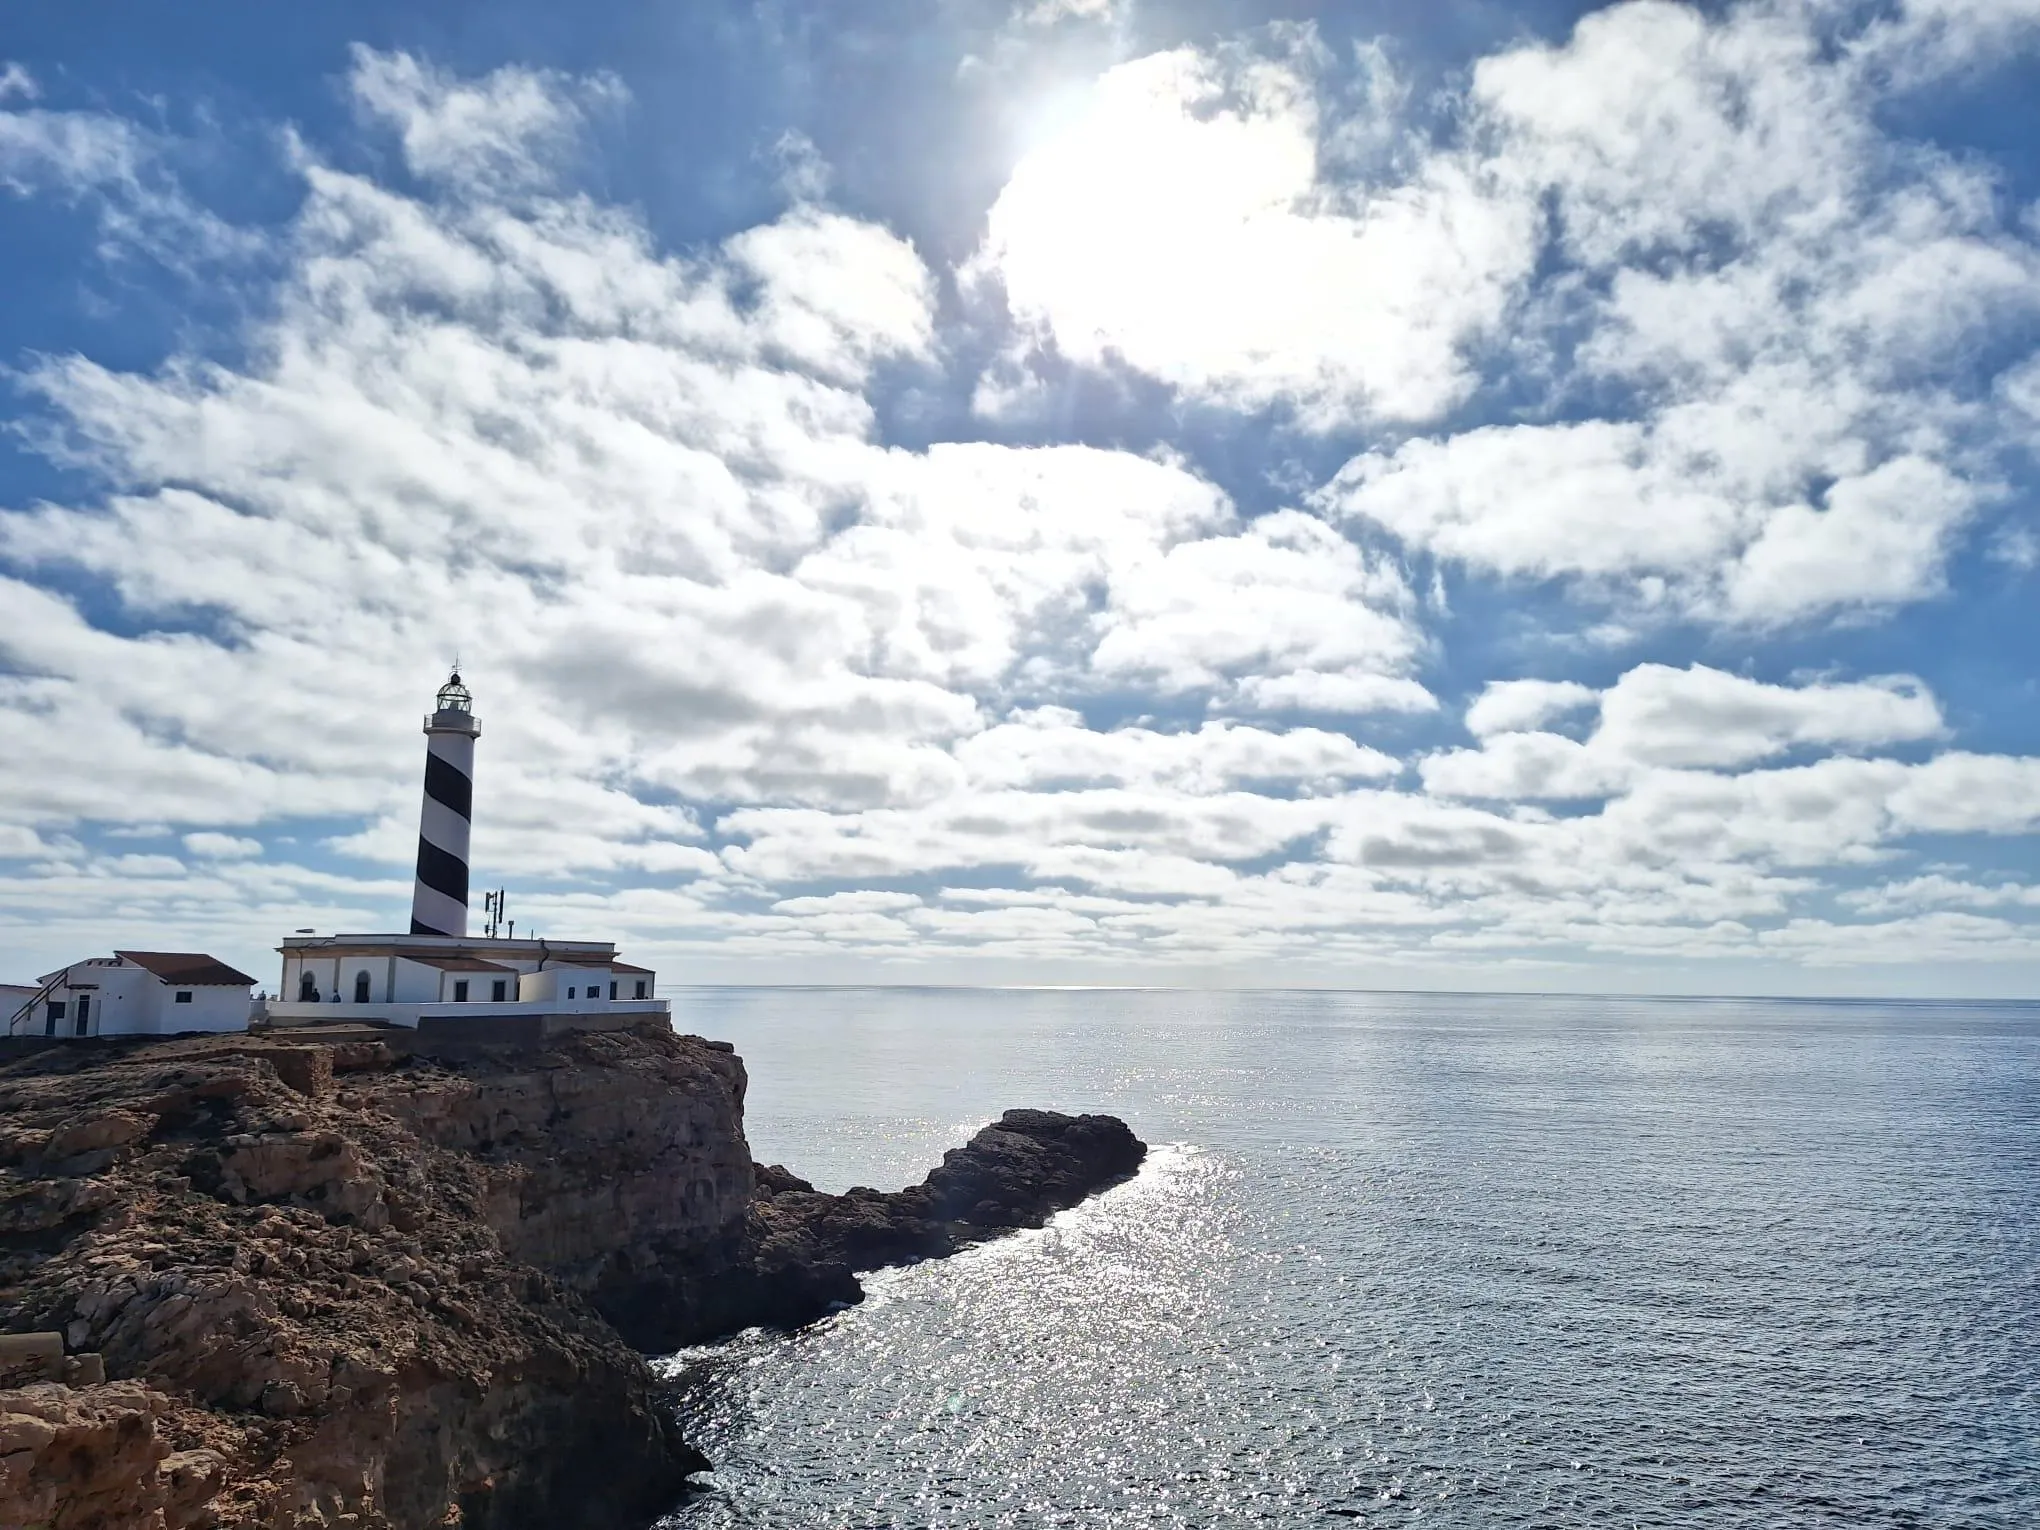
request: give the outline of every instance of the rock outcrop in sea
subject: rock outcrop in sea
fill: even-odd
[[[0,1524],[99,1530],[325,1526],[369,1529],[635,1526],[672,1505],[704,1461],[679,1435],[645,1356],[756,1324],[794,1326],[858,1298],[857,1272],[944,1253],[1002,1230],[1031,1225],[1138,1169],[1145,1148],[1115,1119],[1013,1110],[908,1190],[822,1195],[784,1169],[754,1167],[741,1129],[746,1072],[728,1045],[662,1033],[575,1034],[533,1050],[423,1056],[375,1039],[320,1046],[235,1037],[48,1051],[0,1068],[0,1330],[62,1335],[63,1360],[0,1347]]]

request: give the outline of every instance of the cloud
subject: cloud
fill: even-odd
[[[1311,504],[1489,577],[1567,581],[1574,593],[1645,619],[1693,618],[1758,629],[1887,609],[1940,594],[1953,552],[2001,492],[2009,425],[2025,358],[2040,309],[2040,253],[1982,164],[1891,135],[1884,105],[1940,69],[2040,35],[2023,6],[1945,3],[1903,8],[1738,6],[1715,18],[1684,6],[1637,0],[1587,14],[1564,43],[1525,42],[1480,59],[1427,138],[1375,49],[1346,70],[1306,30],[1137,58],[1105,72],[1072,120],[1021,159],[994,205],[965,282],[1001,293],[1016,333],[979,385],[983,409],[1005,419],[1040,391],[1031,357],[1140,371],[1204,406],[1277,413],[1311,431],[1374,434]]]
[[[1233,704],[1241,710],[1264,712],[1300,711],[1331,714],[1424,713],[1438,710],[1437,698],[1416,680],[1365,672],[1301,669],[1278,675],[1254,675],[1241,680]]]
[[[360,53],[352,83],[365,120],[395,135],[419,190],[339,170],[301,146],[304,206],[271,252],[284,273],[233,365],[183,354],[146,373],[55,355],[25,375],[45,412],[44,447],[104,493],[0,517],[0,711],[12,742],[0,778],[24,847],[42,826],[171,825],[218,882],[260,824],[273,857],[299,822],[340,865],[405,866],[414,849],[417,736],[402,695],[425,696],[458,651],[480,698],[477,872],[569,886],[655,881],[744,888],[774,866],[908,868],[907,846],[847,827],[867,813],[973,846],[1001,814],[1027,856],[1147,856],[1112,873],[1158,880],[1208,854],[1249,858],[1313,830],[1322,817],[1257,792],[1314,793],[1395,772],[1396,762],[1337,733],[1237,726],[1122,730],[993,724],[1017,699],[1078,698],[1137,679],[1216,694],[1305,667],[1408,703],[1419,636],[1402,576],[1300,511],[1243,525],[1226,496],[1183,464],[1080,446],[882,445],[867,390],[883,367],[931,364],[935,282],[910,245],[879,227],[809,204],[686,258],[660,253],[635,217],[569,190],[560,163],[604,88],[516,69],[464,82],[408,58]],[[325,895],[359,925],[402,881],[343,876]],[[1121,787],[1068,794],[984,785],[1072,769]],[[776,831],[840,814],[843,831],[791,846]],[[100,897],[88,851],[71,895]],[[50,768],[83,749],[102,763],[90,773]],[[708,918],[700,897],[663,908]]]
[[[1766,953],[1783,954],[1809,966],[1829,968],[1921,962],[2031,962],[2040,952],[2040,939],[2032,927],[1994,918],[1954,912],[1938,912],[1877,923],[1841,923],[1808,919],[1792,921],[1780,929],[1762,931],[1755,944]]]
[[[104,114],[54,111],[23,106],[0,110],[0,186],[19,195],[50,189],[75,196],[109,187],[135,188],[148,150],[146,137],[130,122]],[[0,108],[14,98],[30,103],[40,96],[31,78],[17,65],[10,65],[0,79]]]
[[[43,856],[53,849],[41,836],[26,826],[15,824],[0,824],[0,859],[19,860]]]
[[[1945,731],[1938,704],[1922,683],[1911,677],[1785,686],[1762,683],[1696,664],[1684,669],[1645,663],[1629,670],[1610,688],[1598,694],[1578,684],[1526,681],[1493,683],[1468,711],[1468,728],[1483,739],[1478,750],[1450,750],[1428,757],[1419,766],[1428,789],[1450,797],[1503,799],[1582,799],[1615,796],[1642,781],[1653,770],[1725,769],[1751,765],[1800,748],[1870,748],[1935,739]],[[1599,721],[1584,742],[1536,729],[1540,723],[1595,705]]]
[[[1449,798],[1516,800],[1557,800],[1603,798],[1620,793],[1630,782],[1634,773],[1628,764],[1560,735],[1540,732],[1502,732],[1485,740],[1480,750],[1453,750],[1430,756],[1419,764],[1420,775],[1428,791]]]
[[[182,841],[187,851],[194,856],[207,860],[237,860],[259,856],[264,852],[260,840],[229,835],[213,831],[199,831],[185,834]]]
[[[1538,728],[1555,719],[1599,703],[1599,693],[1581,683],[1565,681],[1517,680],[1489,682],[1464,716],[1467,728],[1476,735],[1519,732]]]
[[[1463,347],[1496,325],[1534,254],[1531,207],[1489,194],[1467,162],[1439,155],[1406,183],[1376,189],[1321,179],[1312,50],[1306,45],[1281,56],[1181,49],[1122,64],[1101,76],[1075,120],[1021,160],[990,212],[986,239],[966,276],[998,286],[1015,321],[1072,360],[1095,366],[1117,359],[1204,402],[1237,410],[1285,406],[1305,428],[1330,431],[1369,418],[1429,420],[1467,396],[1476,381]]]
[[[186,147],[164,132],[104,111],[60,109],[33,104],[44,98],[38,82],[20,65],[11,63],[0,69],[0,192],[21,198],[48,197],[91,210],[100,235],[97,254],[108,261],[140,256],[188,278],[219,263],[241,261],[257,248],[253,238],[193,201],[178,182],[178,168]]]
[[[1752,763],[1802,745],[1865,748],[1933,739],[1943,732],[1942,716],[1934,698],[1917,678],[1900,676],[1853,683],[1819,682],[1796,686],[1769,685],[1696,664],[1682,670],[1659,664],[1644,664],[1631,669],[1601,697],[1601,721],[1591,743],[1623,757],[1650,765],[1728,767]]]
[[[1298,671],[1363,670],[1397,677],[1415,661],[1425,642],[1415,622],[1414,598],[1400,571],[1388,560],[1368,554],[1310,515],[1291,510],[1264,515],[1236,536],[1180,542],[1160,558],[1129,569],[1115,585],[1113,607],[1091,662],[1100,673],[1142,680],[1168,692],[1215,685],[1235,676],[1274,676]]]
[[[1841,893],[1837,901],[1851,908],[1872,915],[1915,912],[1938,907],[1981,908],[2040,908],[2040,886],[2017,882],[2005,882],[1989,885],[1967,882],[1936,873]]]
[[[1864,64],[1888,74],[1899,88],[1915,88],[1942,78],[1950,72],[2001,63],[2007,55],[2032,46],[2040,34],[2040,9],[2030,0],[1907,0],[1873,24],[1855,46]]]
[[[414,175],[460,192],[496,195],[553,182],[563,159],[578,147],[590,110],[617,107],[628,98],[620,82],[607,75],[577,77],[549,71],[505,67],[479,79],[459,79],[407,53],[378,51],[356,44],[348,83],[353,103],[364,119],[396,129],[406,166]]]
[[[25,362],[32,444],[64,468],[65,493],[0,513],[0,935],[17,951],[149,940],[260,952],[281,928],[375,927],[400,917],[416,842],[418,707],[458,651],[480,700],[476,876],[513,884],[522,929],[617,935],[696,974],[721,960],[807,974],[836,954],[928,972],[1467,980],[1532,964],[1857,961],[1849,917],[1914,950],[2025,959],[2034,906],[2012,880],[1960,866],[1964,842],[2040,830],[2040,761],[1963,748],[1925,681],[1852,669],[1782,683],[1635,659],[1598,687],[1546,667],[1569,648],[1533,631],[1542,678],[1481,681],[1483,593],[1446,609],[1439,563],[1555,581],[1553,610],[1755,627],[1884,607],[1924,591],[1996,495],[2002,424],[2021,421],[2034,362],[1984,352],[2026,256],[1977,169],[1887,139],[1845,49],[1810,48],[1792,15],[1625,6],[1474,70],[1456,137],[1413,139],[1376,59],[1360,117],[1329,101],[1330,64],[1305,35],[1136,61],[1100,86],[1097,183],[1067,187],[1078,140],[1053,140],[1015,181],[969,279],[1001,285],[1026,349],[1160,376],[1199,408],[1272,413],[1277,430],[1338,434],[1347,470],[1303,502],[1237,503],[1187,450],[895,438],[902,390],[968,385],[940,273],[898,233],[804,193],[772,220],[675,253],[638,214],[582,189],[604,114],[628,109],[614,83],[513,68],[468,80],[406,55],[356,55],[357,120],[399,159],[294,146],[303,206],[230,281],[246,330],[141,371],[62,353]],[[99,116],[42,128],[24,196],[57,196],[66,132],[170,191],[175,155]],[[1148,239],[1139,215],[1187,241],[1159,284],[1111,258],[1060,286],[1096,236]],[[1142,167],[1161,171],[1122,209],[1103,190]],[[1433,692],[1471,695],[1463,738]],[[82,178],[113,206],[124,171]],[[1650,88],[1621,95],[1632,53]],[[1057,223],[1098,205],[1099,230]]]
[[[1345,780],[1390,778],[1401,769],[1398,762],[1343,735],[1309,728],[1277,733],[1220,722],[1208,722],[1196,731],[1170,734],[1134,727],[1099,733],[1084,726],[1076,712],[1044,707],[958,744],[954,754],[972,782],[992,787],[1147,785],[1200,794],[1252,783],[1329,787]]]
[[[2024,526],[2008,526],[2001,529],[1988,546],[1988,556],[2020,574],[2028,574],[2040,568],[2040,534]]]
[[[1480,61],[1465,103],[1485,145],[1487,180],[1550,208],[1545,232],[1559,276],[1524,294],[1526,316],[1552,349],[1547,388],[1627,402],[1592,418],[1476,426],[1360,453],[1329,483],[1317,502],[1475,570],[1511,578],[1564,578],[1631,609],[1763,627],[1918,600],[1940,592],[1952,548],[1999,489],[1993,454],[2005,440],[1991,397],[1990,338],[2029,327],[2040,310],[2040,253],[1999,210],[1988,171],[1923,146],[1891,140],[1877,124],[1883,76],[1860,50],[1829,48],[1811,11],[1743,5],[1714,21],[1684,7],[1636,2],[1588,15],[1565,45],[1530,44]]]
[[[1024,25],[1036,27],[1051,26],[1066,19],[1088,22],[1111,21],[1126,4],[1128,0],[1024,0],[1015,10],[1016,19]]]

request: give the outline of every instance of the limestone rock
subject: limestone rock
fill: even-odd
[[[0,1213],[0,1329],[62,1334],[72,1381],[110,1373],[107,1386],[27,1388],[4,1395],[21,1448],[0,1483],[0,1526],[77,1523],[127,1530],[348,1524],[364,1530],[642,1524],[678,1499],[687,1475],[707,1464],[678,1437],[659,1381],[585,1299],[606,1266],[645,1244],[727,1240],[747,1209],[751,1170],[741,1133],[742,1067],[728,1050],[680,1037],[599,1036],[505,1058],[407,1059],[376,1043],[356,1046],[336,1088],[330,1058],[304,1065],[276,1053],[309,1051],[237,1037],[189,1038],[117,1051],[44,1051],[0,1069],[0,1119],[8,1124]],[[91,1178],[56,1174],[83,1152],[111,1155]],[[106,1488],[90,1485],[83,1463],[103,1463]],[[71,1485],[50,1498],[51,1471]]]
[[[707,1271],[678,1256],[643,1271],[629,1289],[597,1292],[605,1314],[641,1348],[670,1350],[749,1326],[795,1327],[863,1298],[857,1274],[890,1265],[946,1256],[963,1246],[1013,1229],[1041,1226],[1050,1215],[1136,1173],[1147,1149],[1125,1124],[1114,1117],[1015,1109],[978,1132],[966,1146],[952,1150],[922,1184],[892,1193],[857,1187],[841,1195],[824,1194],[777,1165],[758,1171],[759,1188],[738,1241]]]
[[[69,1530],[181,1530],[192,1521],[166,1517],[169,1496],[160,1466],[168,1452],[156,1424],[169,1399],[131,1380],[75,1389],[50,1382],[0,1392],[0,1525]]]

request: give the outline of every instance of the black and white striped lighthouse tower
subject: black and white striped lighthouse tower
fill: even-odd
[[[423,722],[428,742],[411,926],[411,933],[465,938],[467,926],[474,751],[479,728],[472,712],[472,699],[457,670],[437,693],[435,712]]]

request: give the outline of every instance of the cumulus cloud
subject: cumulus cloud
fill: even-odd
[[[1720,769],[1747,766],[1805,747],[1863,749],[1934,739],[1944,732],[1939,705],[1922,683],[1911,677],[1887,677],[1865,682],[1818,682],[1797,686],[1766,684],[1696,664],[1682,670],[1655,663],[1633,667],[1603,693],[1566,682],[1517,681],[1492,684],[1468,711],[1468,728],[1484,738],[1480,749],[1444,751],[1421,762],[1427,787],[1448,796],[1513,800],[1590,798],[1614,796],[1656,769]],[[1590,706],[1598,708],[1598,723],[1584,741],[1539,730],[1539,724]]]
[[[1489,682],[1466,712],[1465,726],[1477,736],[1537,729],[1554,720],[1599,703],[1600,695],[1587,685],[1568,681],[1513,680]]]
[[[1264,515],[1235,536],[1177,543],[1162,557],[1128,570],[1115,586],[1113,608],[1091,662],[1105,674],[1140,678],[1167,692],[1217,684],[1227,678],[1347,669],[1399,678],[1423,649],[1411,592],[1400,570],[1387,560],[1365,552],[1313,517],[1292,509]]]
[[[2014,881],[1982,884],[1949,877],[1941,872],[1844,892],[1837,900],[1850,908],[1874,915],[1915,912],[1942,907],[1971,908],[2040,908],[2040,886]]]
[[[213,831],[199,831],[185,834],[182,840],[186,850],[195,857],[207,860],[235,860],[256,857],[264,852],[260,841],[252,838],[229,835]]]
[[[1301,669],[1282,674],[1248,676],[1240,682],[1233,703],[1242,710],[1269,712],[1299,711],[1333,714],[1426,713],[1438,710],[1438,699],[1420,683],[1410,678],[1366,672]]]
[[[1488,194],[1471,163],[1440,155],[1404,184],[1378,188],[1342,184],[1319,174],[1320,118],[1309,47],[1284,55],[1181,49],[1122,64],[1103,75],[1077,118],[1021,161],[990,212],[987,237],[969,275],[998,285],[1014,318],[1072,359],[1093,365],[1115,358],[1213,404],[1254,410],[1282,404],[1306,427],[1328,430],[1368,418],[1429,420],[1467,396],[1476,381],[1463,347],[1499,322],[1514,285],[1534,259],[1533,219],[1527,203]]]
[[[1597,581],[1604,596],[1638,608],[1759,626],[1913,601],[1941,590],[1951,549],[1998,487],[1990,452],[2002,433],[1978,350],[1994,330],[2034,319],[2040,253],[2000,210],[1986,169],[1883,134],[1876,117],[1889,77],[1823,40],[1814,11],[1744,5],[1713,21],[1685,7],[1637,2],[1588,15],[1565,45],[1530,44],[1480,62],[1467,101],[1496,183],[1547,200],[1551,252],[1568,277],[1526,297],[1527,312],[1565,338],[1560,385],[1612,390],[1632,407],[1595,418],[1473,427],[1359,454],[1327,487],[1319,502],[1492,575]]]
[[[1345,735],[1306,728],[1277,733],[1219,722],[1206,723],[1197,731],[1169,734],[1135,727],[1100,733],[1084,726],[1079,715],[1062,708],[1040,708],[958,744],[955,755],[973,782],[996,787],[1158,785],[1198,794],[1251,783],[1330,787],[1349,780],[1379,780],[1398,774],[1400,763],[1380,751],[1361,746]]]
[[[1795,686],[1765,684],[1696,664],[1681,671],[1658,663],[1634,667],[1600,698],[1601,720],[1592,742],[1612,752],[1651,765],[1724,767],[1752,763],[1800,745],[1866,748],[1934,738],[1944,730],[1939,706],[1922,683],[1911,677],[1891,677],[1856,683],[1818,682]]]
[[[1634,0],[1586,15],[1564,43],[1526,42],[1478,60],[1441,133],[1424,139],[1366,51],[1355,92],[1310,32],[1149,55],[1107,71],[1074,119],[1020,161],[995,204],[967,278],[1000,291],[1022,337],[986,378],[983,402],[996,415],[1029,396],[1026,357],[1047,348],[1082,366],[1128,366],[1210,406],[1278,412],[1306,429],[1354,434],[1400,420],[1423,433],[1368,443],[1317,495],[1315,506],[1491,577],[1558,580],[1637,614],[1762,628],[1901,605],[1940,593],[1952,554],[2000,491],[2007,414],[1991,383],[2022,361],[2003,342],[2040,322],[2040,252],[1983,165],[1890,134],[1883,108],[1929,75],[2040,36],[2023,3],[1807,7],[1743,4],[1717,16],[1659,0]]]
[[[1348,468],[1304,501],[1243,509],[1183,451],[890,439],[887,403],[952,362],[940,274],[907,239],[802,187],[783,214],[677,254],[636,214],[582,190],[592,126],[627,106],[614,82],[512,68],[471,80],[404,54],[355,56],[357,120],[397,151],[384,176],[298,143],[303,208],[262,246],[276,278],[231,348],[133,371],[61,353],[25,365],[39,446],[90,489],[0,513],[0,928],[16,946],[142,938],[257,951],[281,928],[378,927],[400,913],[415,845],[417,710],[457,651],[480,698],[477,875],[514,883],[523,928],[614,933],[683,960],[1011,961],[1013,971],[1479,974],[1519,960],[1849,962],[1871,931],[1924,952],[2025,951],[2033,905],[2022,883],[1961,869],[1958,843],[2040,831],[2040,760],[1963,750],[1924,681],[1855,672],[1782,681],[1641,661],[1598,688],[1552,673],[1479,687],[1458,732],[1434,695],[1472,689],[1432,564],[1558,580],[1560,598],[1750,627],[1893,604],[1926,590],[1995,491],[1995,420],[2022,419],[2035,361],[1993,379],[1949,365],[2019,303],[2029,255],[1976,168],[1883,137],[1859,49],[1812,47],[1798,13],[1626,5],[1588,19],[1569,43],[1513,47],[1472,72],[1461,137],[1406,139],[1395,89],[1370,90],[1367,122],[1328,106],[1314,44],[1181,50],[1108,73],[1082,135],[1045,144],[1005,189],[968,278],[1002,290],[1024,345],[1154,374],[1197,403],[1357,438]],[[52,166],[165,162],[115,118],[17,128],[20,195],[66,195]],[[1497,367],[1531,407],[1461,415]]]

